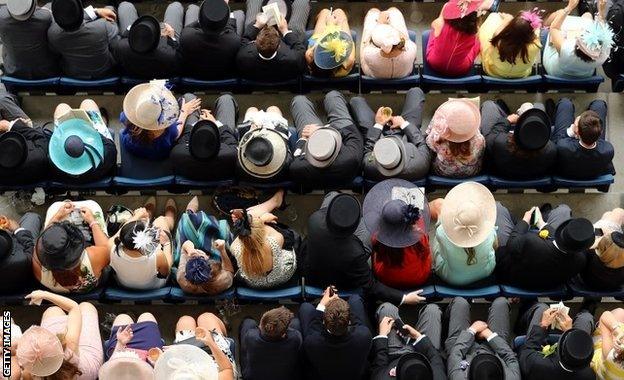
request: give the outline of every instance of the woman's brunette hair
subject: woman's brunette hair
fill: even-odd
[[[530,23],[518,14],[496,35],[491,40],[491,45],[498,49],[500,60],[514,65],[519,57],[523,63],[529,63],[529,58],[528,47],[535,42],[536,37],[533,28]]]
[[[478,30],[478,17],[477,12],[473,12],[461,18],[455,19],[445,19],[444,21],[450,25],[453,29],[457,30],[466,34],[473,35],[477,34]]]

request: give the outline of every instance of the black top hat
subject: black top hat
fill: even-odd
[[[44,230],[37,243],[37,256],[43,267],[50,270],[66,270],[74,268],[80,262],[85,246],[85,241],[82,232],[75,226],[68,222],[62,222],[53,224]]]
[[[28,150],[26,140],[19,132],[9,131],[0,135],[0,168],[7,169],[13,169],[21,165],[26,159],[28,154]]]
[[[566,252],[576,253],[577,252],[582,252],[591,247],[595,241],[595,234],[593,224],[588,220],[584,218],[574,218],[566,221],[559,226],[555,232],[555,241],[558,248]]]
[[[538,150],[544,147],[549,142],[551,133],[551,123],[549,117],[542,109],[532,108],[522,113],[514,128],[514,136],[515,140],[520,147],[529,150]]]
[[[3,229],[0,229],[0,261],[4,260],[5,258],[11,254],[13,246],[13,241],[12,237],[10,233]]]
[[[128,42],[131,49],[135,52],[141,54],[150,52],[156,49],[160,40],[161,32],[160,24],[156,18],[150,15],[145,15],[138,18],[132,25],[129,31]]]
[[[559,340],[558,349],[560,364],[566,370],[575,372],[584,369],[590,365],[594,352],[593,345],[593,341],[590,335],[586,332],[579,329],[573,328],[563,333]]]
[[[204,0],[200,8],[199,23],[202,29],[206,32],[219,32],[225,28],[230,17],[230,9],[227,3],[223,0]]]
[[[499,359],[495,355],[487,353],[482,353],[475,356],[470,363],[468,380],[505,380],[505,375],[503,367]]]
[[[361,208],[360,203],[354,196],[342,193],[335,196],[328,205],[326,215],[326,223],[329,230],[337,234],[344,235],[350,235],[356,230],[361,218]]]
[[[614,232],[612,232],[610,236],[612,241],[619,247],[622,248],[624,248],[624,233],[616,231]]]
[[[64,31],[73,31],[79,28],[83,24],[84,10],[83,4],[81,0],[53,0],[51,8],[54,20]]]
[[[414,379],[423,380],[433,380],[433,374],[431,365],[426,356],[420,353],[414,352],[402,355],[397,363],[396,370],[396,376],[397,380],[410,380]]]
[[[260,136],[256,136],[251,139],[247,144],[243,153],[248,160],[255,165],[260,167],[268,165],[271,161],[273,157],[273,147],[269,140],[265,138]]]
[[[214,122],[207,120],[200,120],[194,124],[189,139],[189,149],[191,156],[200,161],[206,161],[211,159],[218,154],[220,147],[220,135],[218,127]]]

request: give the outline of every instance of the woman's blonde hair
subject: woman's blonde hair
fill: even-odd
[[[599,241],[596,248],[596,252],[600,258],[600,259],[607,267],[612,268],[621,268],[624,264],[624,248],[615,243],[612,238],[611,234],[605,234]]]
[[[265,274],[263,270],[262,252],[265,242],[266,235],[263,222],[259,218],[249,215],[251,229],[251,233],[247,236],[239,235],[239,238],[242,244],[242,270],[251,277],[261,277]]]

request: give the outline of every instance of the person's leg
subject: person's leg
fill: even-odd
[[[350,28],[348,22],[348,18],[345,11],[343,9],[337,8],[338,9],[334,9],[332,13],[335,18],[337,23],[342,31],[343,31],[350,34]]]
[[[533,108],[538,109],[542,111],[546,112],[546,109],[544,103],[540,102],[534,102],[533,104]]]
[[[507,116],[497,103],[491,100],[487,100],[482,104],[481,109],[481,123],[480,128],[481,134],[485,136],[485,135],[489,134],[493,126],[501,117],[505,117]]]
[[[620,231],[624,222],[624,209],[620,208],[616,208],[612,210],[605,212],[599,220],[607,223],[612,226],[616,226],[619,228],[614,231]]]
[[[415,327],[419,332],[428,336],[435,348],[439,350],[441,345],[442,325],[442,312],[439,306],[435,304],[429,304],[420,310],[418,321]]]
[[[180,2],[176,1],[168,5],[165,12],[163,21],[174,29],[176,37],[179,37],[183,27],[184,21],[184,7]]]
[[[320,209],[325,208],[327,208],[333,199],[334,198],[341,193],[337,191],[331,191],[324,196]]]
[[[279,107],[275,106],[269,106],[266,110],[267,113],[271,113],[277,115],[281,117],[283,117],[283,114]]]
[[[239,36],[242,36],[245,26],[245,15],[243,11],[241,10],[236,10],[232,12],[232,16],[231,17],[235,19],[236,25],[236,31]]]
[[[81,374],[86,378],[97,378],[99,368],[103,365],[104,353],[99,323],[98,312],[95,306],[88,302],[81,302],[79,306],[82,316],[82,322],[79,342],[80,360],[87,372]]]
[[[0,91],[0,120],[5,120],[12,121],[19,118],[29,119],[29,118],[19,105],[18,101],[15,95],[5,91]]]
[[[543,303],[537,303],[531,307],[522,317],[525,323],[529,322],[528,323],[527,328],[527,335],[533,325],[540,325],[543,313],[550,307]]]
[[[413,351],[404,344],[404,340],[397,333],[396,329],[394,327],[388,335],[388,353],[391,357],[398,356],[405,353]],[[399,319],[399,312],[398,308],[394,305],[390,303],[384,303],[378,307],[375,315],[377,324],[378,325],[384,317],[388,317],[394,320]],[[377,332],[373,332],[373,336],[377,334]]]
[[[134,321],[129,315],[125,314],[120,314],[118,315],[117,315],[113,322],[112,327],[129,325],[134,323]]]
[[[316,112],[314,104],[304,95],[298,95],[293,98],[291,105],[291,114],[296,128],[300,136],[305,126],[312,124],[323,125],[323,123]]]
[[[602,129],[601,133],[601,137],[603,140],[606,139],[606,130],[607,128],[606,121],[608,109],[607,111],[607,105],[605,101],[600,99],[596,99],[589,104],[588,110],[591,110],[597,113],[601,121]]]
[[[130,27],[138,18],[138,13],[135,5],[127,1],[119,3],[117,15],[120,35],[124,35],[127,36],[128,31]]]
[[[259,112],[258,108],[251,106],[253,107],[249,107],[245,112],[243,120],[245,122],[250,121],[253,116],[254,115]]]
[[[58,120],[69,112],[70,112],[72,108],[69,105],[65,103],[61,103],[55,108],[53,119],[54,117],[54,123],[56,124]]]
[[[330,14],[330,13],[329,9],[322,9],[317,15],[313,34],[318,34],[324,31],[325,28],[327,24],[327,19]]]
[[[238,108],[235,98],[230,94],[224,94],[219,97],[215,102],[214,107],[214,115],[216,119],[222,123],[232,131],[235,131],[236,127]]]
[[[571,218],[571,210],[569,206],[565,204],[561,204],[552,210],[548,216],[547,220],[545,222],[550,225],[553,229],[557,229],[561,224]]]
[[[51,306],[46,309],[43,313],[41,319],[41,323],[42,323],[46,320],[52,318],[65,316],[66,314],[64,310],[57,306]]]
[[[258,218],[267,213],[270,213],[281,206],[284,198],[284,190],[280,189],[270,198],[264,202],[255,206],[253,206],[247,209],[247,212],[255,217],[259,217]]]
[[[152,322],[157,323],[157,321],[155,317],[152,313],[147,312],[143,312],[139,317],[138,316],[137,323],[146,322]]]
[[[575,110],[574,105],[569,98],[561,98],[557,104],[555,113],[554,128],[553,134],[551,137],[551,141],[556,141],[567,136],[566,130],[574,123],[575,118],[574,114]]]
[[[192,317],[187,315],[184,315],[178,319],[175,329],[176,339],[177,341],[177,335],[185,331],[192,331],[194,332],[197,327],[196,319]]]
[[[510,316],[510,304],[507,298],[503,297],[497,297],[492,303],[489,309],[487,324],[490,330],[496,333],[508,343],[510,342],[511,333]]]
[[[315,307],[311,303],[305,302],[299,308],[299,318],[301,325],[301,332],[304,338],[309,335],[309,327],[312,320],[311,319],[314,315],[315,311]]]
[[[199,18],[199,13],[200,9],[198,5],[192,4],[187,7],[184,20],[184,25],[185,27],[190,25],[196,22],[198,22]]]
[[[258,14],[262,11],[262,6],[263,0],[246,0],[245,24],[245,27],[249,25],[254,23]]]
[[[573,328],[579,329],[584,331],[591,335],[595,328],[595,323],[594,318],[587,310],[581,310],[575,317],[573,321]]]
[[[365,98],[361,96],[358,96],[351,98],[350,103],[351,110],[353,111],[353,116],[355,120],[357,125],[361,130],[366,131],[374,126],[375,122],[375,113],[370,107],[367,102]]]
[[[215,314],[211,313],[203,313],[198,317],[197,322],[197,326],[202,328],[207,331],[211,331],[215,330],[223,336],[227,336],[227,330],[225,325],[222,320],[218,318]]]
[[[497,235],[499,246],[505,246],[507,242],[509,237],[515,226],[513,219],[509,210],[499,202],[497,200],[496,205],[497,210],[496,217]]]
[[[310,0],[294,0],[292,4],[292,10],[290,18],[288,22],[289,29],[294,32],[304,33],[309,16],[310,10]]]
[[[355,124],[350,113],[348,104],[343,94],[334,90],[326,94],[324,101],[324,105],[327,115],[328,121],[334,129],[339,129]]]
[[[291,321],[289,325],[289,328],[293,329],[293,330],[301,332],[301,324],[298,318],[296,317],[294,317]]]
[[[470,315],[470,305],[466,299],[460,297],[456,297],[451,301],[447,307],[448,324],[448,332],[445,344],[445,349],[448,354],[450,352],[461,332],[469,328],[471,324]]]
[[[79,108],[87,112],[92,122],[93,127],[103,136],[109,140],[113,140],[112,135],[106,124],[106,122],[101,112],[99,107],[95,101],[91,99],[84,99],[81,103]]]
[[[415,126],[420,129],[422,122],[422,115],[425,102],[425,96],[423,92],[420,88],[415,87],[409,90],[406,95],[403,107],[401,114],[403,118],[411,124]]]
[[[258,323],[252,318],[244,318],[239,327],[239,340],[240,344],[239,348],[240,354],[239,361],[243,378],[249,378],[251,374],[246,362],[247,354],[247,346],[245,338],[247,332],[258,329]]]
[[[32,212],[26,212],[21,218],[19,222],[20,227],[28,231],[32,234],[34,238],[38,237],[41,231],[42,223],[42,219],[40,215],[36,213]]]
[[[188,116],[185,123],[185,126],[191,126],[195,124],[200,118],[200,110],[196,110],[189,115]],[[198,98],[197,96],[191,93],[185,93],[182,97],[182,98],[186,104],[187,103]],[[181,101],[178,102],[181,103]]]

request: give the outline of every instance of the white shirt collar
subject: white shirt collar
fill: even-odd
[[[259,52],[258,55],[262,60],[269,61],[276,57],[277,53],[277,51],[275,51],[273,55],[271,57],[267,57],[269,58],[262,56]]]

